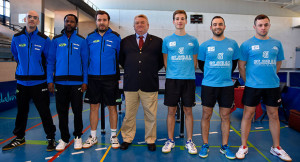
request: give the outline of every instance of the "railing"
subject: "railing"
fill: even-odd
[[[15,31],[19,32],[23,30],[22,29],[23,27],[19,25],[10,24],[6,23],[2,23],[2,25],[6,26],[12,30]]]
[[[89,0],[82,0],[86,3],[96,11],[100,10],[99,9],[98,7]]]

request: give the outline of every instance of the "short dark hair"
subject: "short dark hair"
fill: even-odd
[[[211,27],[212,25],[212,21],[215,19],[219,18],[223,20],[225,26],[225,19],[224,21],[223,17],[219,16],[216,16],[212,18],[211,23]]]
[[[107,15],[108,19],[108,21],[110,21],[110,17],[108,13],[107,12],[102,10],[98,10],[95,15],[95,20],[97,20],[97,15],[105,15],[103,14]]]
[[[187,19],[187,15],[185,11],[183,10],[176,10],[175,12],[174,10],[173,16],[173,20],[175,20],[175,15],[178,14],[184,14],[185,15],[185,19]]]
[[[258,20],[267,19],[270,21],[269,17],[267,15],[261,14],[257,16],[256,16],[254,20],[254,25],[256,25],[256,21]]]
[[[76,24],[78,24],[78,20],[77,16],[76,16],[73,14],[67,14],[64,18],[64,22],[68,16],[73,16],[75,18]]]

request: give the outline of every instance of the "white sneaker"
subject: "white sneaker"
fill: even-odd
[[[246,154],[248,153],[248,147],[246,146],[241,145],[239,148],[238,152],[236,154],[236,158],[239,159],[244,159]]]
[[[64,142],[61,138],[59,141],[59,143],[56,147],[56,151],[63,151],[67,145],[69,143]]]
[[[116,136],[114,136],[110,138],[111,145],[113,149],[118,149],[120,146],[118,139]]]
[[[270,152],[272,154],[279,157],[281,160],[286,161],[292,161],[291,157],[279,146],[275,148],[272,146]]]
[[[74,148],[75,150],[79,150],[82,149],[82,138],[80,138],[76,137],[74,140]]]
[[[165,143],[166,144],[162,147],[162,151],[163,153],[167,153],[171,152],[171,149],[175,147],[175,142],[170,140],[169,138]]]
[[[93,146],[95,144],[97,144],[97,137],[94,138],[90,135],[89,137],[83,145],[83,148],[89,148]]]
[[[190,141],[187,141],[185,147],[188,151],[189,154],[197,154],[197,150],[195,145],[192,140],[188,140]]]

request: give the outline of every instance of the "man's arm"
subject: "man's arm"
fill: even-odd
[[[164,52],[163,57],[165,69],[167,69],[167,62],[168,54],[165,54]]]
[[[123,43],[124,45],[124,41],[122,39],[120,44],[119,59],[119,63],[124,69],[125,58],[124,47]]]
[[[238,62],[238,60],[232,60],[232,73],[233,73],[237,66]]]
[[[194,54],[196,55],[193,55],[194,67],[196,71],[197,65],[197,60],[198,54]]]
[[[201,60],[198,60],[198,65],[200,70],[204,73],[204,66],[205,62]]]
[[[246,81],[246,73],[245,75],[246,69],[246,63],[248,62],[239,60],[238,62],[238,66],[240,74],[240,75],[244,81],[245,83]]]
[[[282,63],[282,61],[277,61],[276,66],[276,73],[278,73],[281,67]]]

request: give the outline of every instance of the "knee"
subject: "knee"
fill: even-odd
[[[192,108],[188,108],[184,107],[184,111],[185,115],[189,116],[192,115]]]
[[[203,110],[202,116],[202,120],[210,120],[212,115],[212,113],[208,113],[204,111]]]
[[[170,115],[175,116],[176,112],[177,109],[175,108],[169,108],[168,111],[168,115]]]
[[[278,112],[268,112],[268,116],[270,120],[279,120]]]
[[[248,120],[252,120],[255,114],[255,112],[244,112],[243,119]]]

